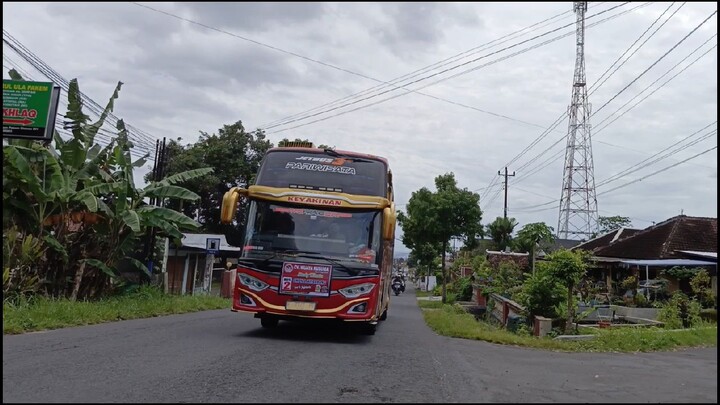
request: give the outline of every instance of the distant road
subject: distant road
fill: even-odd
[[[264,330],[252,315],[223,310],[136,320],[3,337],[3,402],[432,402],[717,402],[717,348],[668,352],[629,354],[556,353],[438,336],[425,325],[410,282],[406,294],[393,296],[388,318],[373,336],[360,336],[347,329],[335,330],[328,325],[309,325],[281,322],[276,330]]]

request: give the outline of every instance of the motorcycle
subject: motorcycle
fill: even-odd
[[[392,285],[392,289],[395,295],[397,296],[402,292],[403,288],[402,284],[398,281],[394,281]]]

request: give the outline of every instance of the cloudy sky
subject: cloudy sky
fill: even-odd
[[[557,229],[568,119],[561,119],[570,105],[576,57],[575,15],[571,3],[269,3],[3,3],[3,72],[14,67],[38,82],[50,79],[40,62],[67,80],[77,78],[84,93],[103,106],[119,80],[124,83],[114,113],[141,132],[138,144],[152,150],[155,139],[182,137],[185,143],[197,140],[200,130],[211,133],[240,119],[248,130],[263,128],[274,143],[284,138],[303,138],[340,148],[388,157],[394,176],[397,203],[402,210],[413,192],[424,186],[434,190],[434,177],[452,171],[461,187],[480,193],[484,224],[503,214],[503,179],[497,171],[509,167],[508,214],[520,223],[543,222]],[[646,3],[590,2],[586,16],[585,63],[592,123],[592,147],[599,216],[629,216],[634,227],[643,228],[679,214],[717,217],[717,121],[717,3]],[[35,54],[35,66],[26,61],[10,44]],[[398,241],[397,252],[404,255],[408,250]]]

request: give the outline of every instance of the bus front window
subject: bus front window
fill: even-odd
[[[379,265],[380,247],[379,233],[380,227],[380,211],[328,210],[259,201],[252,201],[250,208],[242,257],[256,257],[277,253],[297,251],[322,255],[334,259],[369,264],[375,266]]]

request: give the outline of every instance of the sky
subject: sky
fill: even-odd
[[[435,191],[434,178],[453,172],[460,188],[479,193],[484,225],[504,215],[504,178],[497,173],[509,169],[507,211],[520,225],[542,221],[557,231],[568,121],[577,56],[576,19],[572,2],[404,3],[281,3],[265,2],[193,3],[37,3],[3,2],[3,78],[12,67],[35,81],[51,81],[53,75],[29,62],[16,50],[24,48],[65,80],[77,78],[81,91],[103,107],[120,80],[123,84],[113,113],[136,129],[138,150],[153,150],[155,140],[182,138],[184,144],[196,142],[201,132],[216,133],[221,126],[241,121],[247,130],[263,129],[271,142],[297,138],[388,158],[393,175],[397,208],[403,211],[413,192],[423,187]],[[634,228],[644,228],[680,214],[717,218],[717,3],[646,3],[590,2],[585,17],[584,54],[598,215],[629,217]],[[396,256],[410,252],[398,239]],[[153,167],[148,163],[135,176],[139,178]]]

